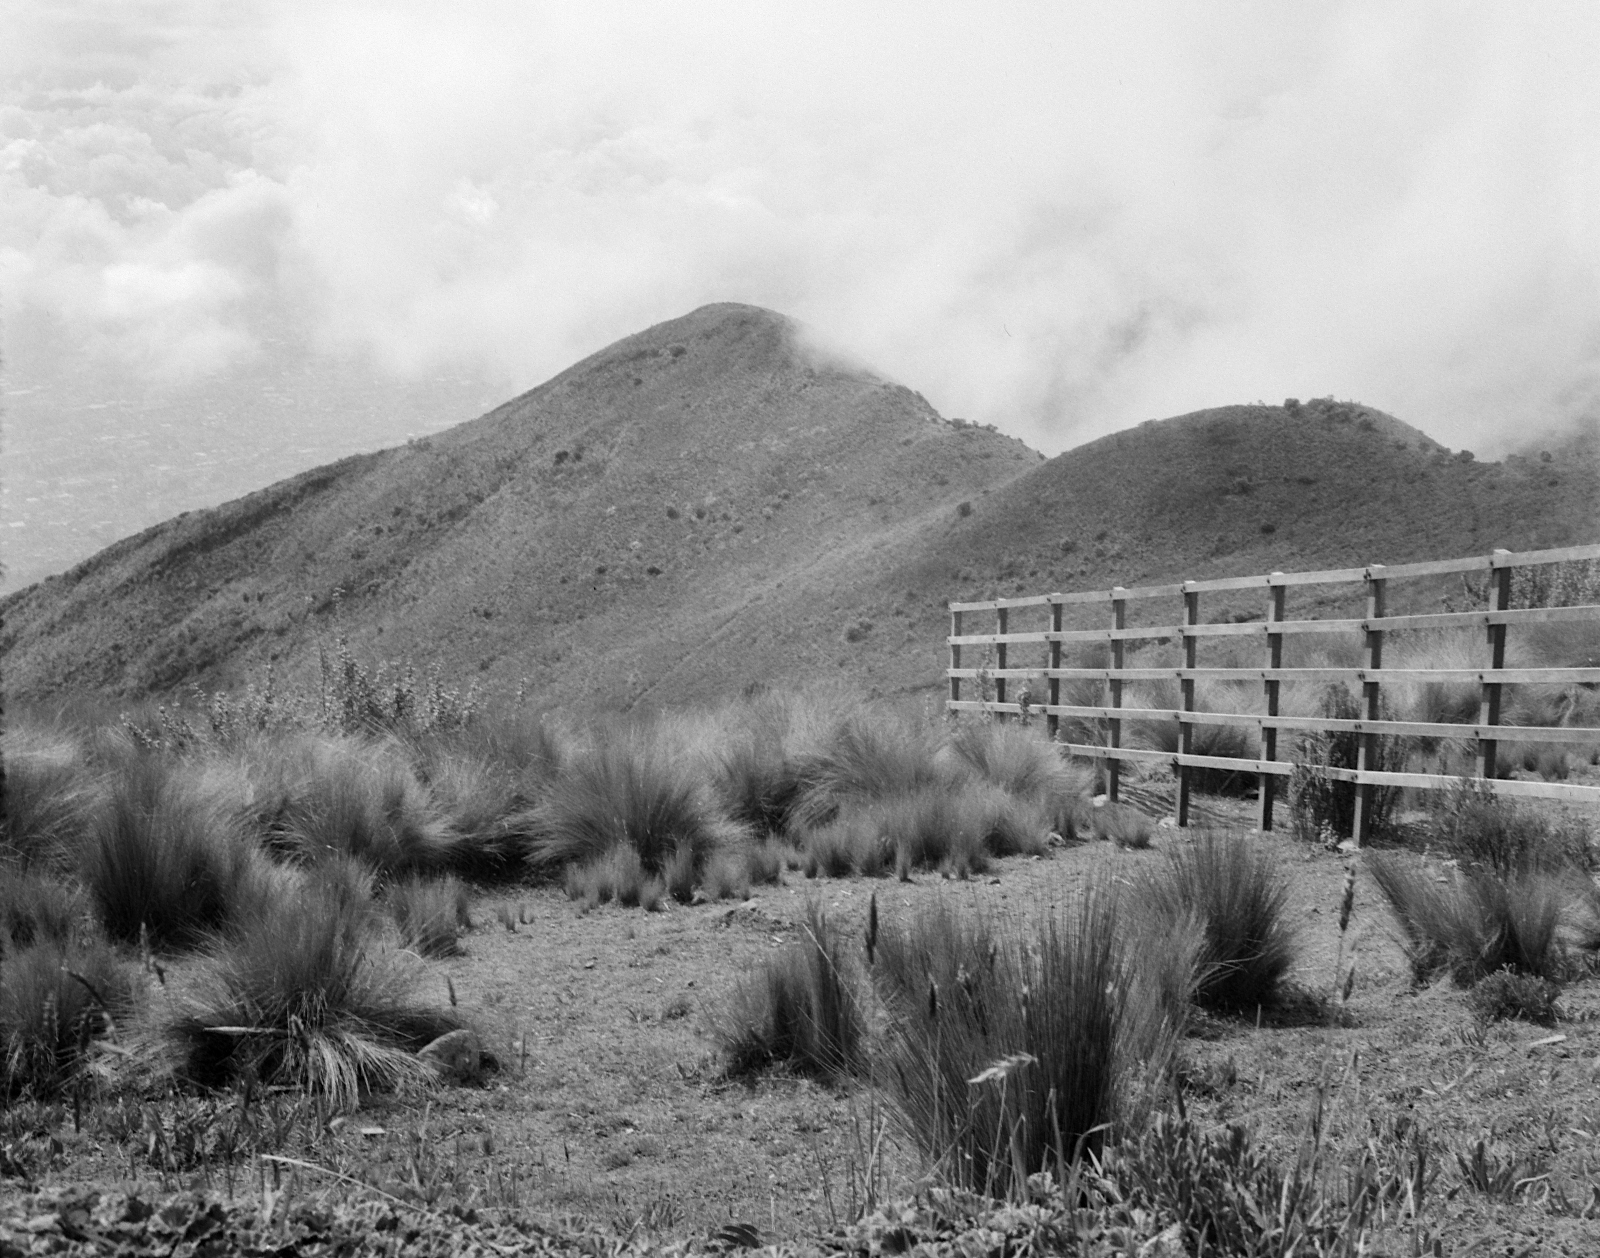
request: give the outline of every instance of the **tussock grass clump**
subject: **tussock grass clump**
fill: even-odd
[[[0,855],[22,866],[39,866],[61,872],[71,869],[90,825],[99,794],[96,781],[75,741],[34,731],[9,731],[0,740],[5,772],[5,811],[0,820]]]
[[[1089,792],[1090,773],[1068,764],[1039,728],[1004,722],[966,722],[957,727],[946,745],[958,778],[989,783],[1021,801],[1034,805],[1042,814],[1047,827],[1069,838],[1074,837],[1078,801]]]
[[[1147,872],[1139,892],[1154,932],[1198,931],[1201,941],[1195,999],[1202,1007],[1222,1012],[1245,1012],[1276,1003],[1296,955],[1296,936],[1288,915],[1289,885],[1267,850],[1244,835],[1211,832],[1199,834],[1191,845],[1170,850],[1164,866]]]
[[[837,820],[845,804],[905,796],[940,783],[941,775],[936,759],[936,742],[931,732],[922,725],[889,712],[860,711],[845,718],[805,764],[802,771],[807,784],[796,805],[793,816],[799,825],[816,830]]]
[[[124,1020],[134,1007],[136,988],[130,972],[103,942],[74,944],[55,939],[43,939],[25,947],[7,947],[0,965],[0,1096],[7,1099],[24,1092],[41,1098],[60,1093],[81,1066],[89,1044]]]
[[[368,910],[323,880],[312,878],[298,896],[276,898],[249,916],[235,936],[221,943],[204,962],[191,990],[164,1029],[177,1052],[180,1074],[203,1086],[219,1087],[246,1076],[265,1086],[286,1085],[322,1094],[336,1110],[354,1106],[361,1094],[429,1080],[432,1069],[414,1055],[417,1049],[462,1023],[448,1011],[422,1007],[409,1001],[408,982],[392,956],[379,954],[370,935]]]
[[[900,925],[882,925],[870,976],[888,1011],[886,1075],[900,1122],[939,1174],[970,1190],[1000,1197],[1023,1188],[1027,1176],[1045,1169],[1057,1170],[1080,1149],[1099,1155],[1120,1112],[1122,1089],[1140,1062],[1157,1063],[1172,1045],[1169,1023],[1154,1010],[1160,996],[1126,963],[1117,898],[1104,887],[1092,887],[1068,917],[1053,913],[1029,923],[962,914],[941,903]]]
[[[1151,846],[1155,832],[1154,823],[1139,809],[1131,805],[1106,801],[1095,803],[1089,815],[1089,824],[1095,838],[1110,841],[1120,848],[1143,851]]]
[[[85,912],[80,896],[70,887],[26,869],[17,869],[0,864],[0,961],[13,950],[46,943],[64,947],[73,941]]]
[[[680,851],[687,851],[696,878],[710,854],[720,846],[744,840],[746,832],[723,813],[701,781],[672,760],[664,750],[637,734],[610,740],[575,756],[536,810],[532,867],[551,874],[573,864],[587,865],[623,844],[635,851],[645,872],[659,877]]]
[[[831,824],[810,832],[804,839],[806,876],[880,876],[893,868],[904,878],[914,871],[936,869],[950,876],[966,877],[987,871],[993,858],[1022,854],[1040,854],[1048,849],[1046,818],[1037,806],[988,783],[943,781],[885,798],[851,801]]]
[[[414,876],[390,885],[386,896],[387,906],[404,944],[426,957],[456,956],[461,952],[460,935],[472,926],[467,888],[455,877],[426,879]]]
[[[129,758],[113,778],[80,853],[79,875],[110,938],[131,944],[145,939],[157,949],[182,949],[197,946],[211,934],[229,927],[254,907],[264,890],[263,858],[242,831],[236,814],[222,801],[182,774],[182,763],[144,753]]]
[[[1416,981],[1425,982],[1444,972],[1464,987],[1502,969],[1560,982],[1566,975],[1569,963],[1559,933],[1571,892],[1566,878],[1534,872],[1504,876],[1482,871],[1458,873],[1441,884],[1430,871],[1399,853],[1373,852],[1366,863],[1394,916]]]
[[[526,873],[526,862],[533,833],[532,813],[567,759],[564,742],[549,719],[542,714],[517,712],[498,716],[479,716],[463,728],[433,731],[407,743],[416,772],[453,831],[446,862],[453,873],[480,883],[515,881]]]
[[[659,910],[663,896],[669,893],[669,885],[665,879],[646,870],[637,851],[633,847],[620,845],[582,866],[569,866],[564,878],[565,890],[570,899],[581,902],[585,912],[612,900],[624,907],[643,907],[648,911]]]
[[[1254,756],[1253,734],[1241,726],[1196,723],[1192,725],[1190,753],[1198,755],[1242,759]],[[1258,705],[1260,695],[1250,692],[1241,683],[1204,681],[1197,684],[1196,709],[1202,712],[1250,712]],[[1195,766],[1189,773],[1193,789],[1212,794],[1239,795],[1256,785],[1256,776],[1242,771]],[[1176,721],[1142,721],[1133,723],[1130,744],[1174,755],[1181,750],[1181,728]],[[1181,689],[1176,681],[1139,682],[1131,706],[1176,710],[1182,707]]]
[[[726,1003],[710,1015],[711,1029],[727,1059],[729,1072],[738,1075],[781,1064],[797,1072],[830,1080],[857,1072],[863,1063],[866,1022],[852,974],[845,959],[845,947],[815,902],[807,906],[801,937],[765,961],[755,973],[742,980]]]
[[[339,854],[360,860],[382,878],[438,872],[447,868],[454,835],[398,746],[349,736],[286,738],[260,741],[242,755],[254,794],[253,820],[268,847],[293,862],[307,865]]]

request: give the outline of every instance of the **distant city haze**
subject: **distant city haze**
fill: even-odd
[[[524,391],[613,340],[712,301],[749,301],[802,319],[822,341],[918,390],[943,414],[995,425],[1049,455],[1136,422],[1219,404],[1327,395],[1363,401],[1485,459],[1594,426],[1600,413],[1600,9],[1590,5],[968,4],[322,4],[13,0],[0,9],[0,343],[5,427],[0,486],[0,589],[16,589],[179,511],[217,503],[318,463],[444,429]]]

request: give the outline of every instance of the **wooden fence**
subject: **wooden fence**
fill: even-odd
[[[1323,777],[1356,783],[1354,838],[1365,839],[1378,786],[1440,788],[1462,781],[1456,776],[1379,770],[1379,738],[1389,735],[1473,740],[1477,779],[1495,793],[1600,803],[1600,788],[1556,782],[1496,779],[1497,743],[1597,743],[1600,727],[1502,725],[1500,721],[1504,687],[1558,683],[1600,684],[1600,667],[1506,668],[1507,629],[1555,621],[1600,621],[1600,604],[1512,608],[1513,571],[1523,567],[1600,559],[1600,544],[1423,563],[1225,578],[1166,585],[952,603],[948,710],[1044,716],[1054,740],[1062,717],[1094,718],[1103,730],[1103,743],[1061,743],[1070,754],[1104,761],[1111,800],[1117,799],[1120,763],[1142,761],[1172,765],[1177,775],[1177,823],[1187,826],[1192,770],[1217,769],[1258,775],[1260,828],[1271,829],[1275,788],[1296,766],[1279,758],[1279,730],[1346,732],[1360,735],[1356,768],[1319,767]],[[1382,720],[1381,687],[1387,682],[1465,682],[1481,686],[1477,723]],[[1483,667],[1384,669],[1385,635],[1409,629],[1484,629]],[[1385,614],[1391,581],[1475,572],[1485,574],[1484,609],[1404,615]],[[1360,684],[1359,718],[1280,716],[1281,687],[1299,682]],[[1286,619],[1285,596],[1291,587],[1349,585],[1364,584],[1366,613],[1360,618]],[[1362,667],[1283,667],[1286,635],[1361,633]],[[1206,679],[1257,682],[1263,688],[1260,714],[1196,710],[1196,683]],[[1238,725],[1259,731],[1259,756],[1254,759],[1193,754],[1192,739],[1197,725]],[[1264,619],[1237,623],[1202,623],[1202,595],[1260,589],[1265,596]],[[1262,668],[1201,667],[1198,660],[1201,639],[1251,637],[1262,638]],[[1122,701],[1126,682],[1177,681],[1182,708],[1127,708]],[[1126,667],[1125,654],[1130,641],[1181,640],[1182,667]],[[1177,753],[1123,746],[1124,722],[1175,722]],[[1131,627],[1127,620],[1130,601],[1180,597],[1183,601],[1183,623]],[[1105,643],[1110,667],[1062,667],[1062,647],[1071,644]],[[1102,705],[1062,704],[1060,683],[1080,679],[1104,682]],[[1108,604],[1110,624],[1098,628],[1064,629],[1065,611],[1084,612]],[[1008,700],[1009,682],[1047,682],[1046,702],[1019,694]],[[1011,652],[1029,646],[1043,647],[1042,665],[1018,668]],[[994,632],[964,632],[965,618],[985,613],[994,617]],[[1017,631],[1013,614],[1048,616],[1048,628]],[[962,649],[985,648],[983,666],[963,666]],[[962,682],[979,684],[980,697],[963,699]]]

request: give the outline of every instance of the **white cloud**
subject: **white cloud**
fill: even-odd
[[[68,342],[164,381],[228,370],[264,350],[269,323],[328,354],[367,353],[399,374],[468,365],[525,388],[614,337],[712,300],[752,300],[803,317],[952,413],[995,423],[1051,451],[1136,420],[1224,402],[1332,393],[1385,407],[1450,443],[1493,453],[1537,426],[1593,416],[1600,370],[1600,224],[1595,223],[1599,16],[1589,7],[1179,5],[507,4],[78,6],[56,20],[36,5],[8,71],[19,86],[0,120],[0,277],[10,304],[59,321]]]

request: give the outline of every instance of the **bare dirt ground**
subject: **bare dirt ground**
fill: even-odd
[[[1100,842],[1003,862],[985,879],[807,881],[794,873],[742,903],[674,906],[658,914],[606,906],[585,914],[554,889],[483,896],[462,957],[416,963],[420,994],[443,1002],[453,993],[500,1062],[481,1087],[441,1087],[424,1097],[376,1098],[354,1116],[288,1111],[275,1180],[306,1196],[359,1197],[353,1178],[407,1201],[590,1219],[665,1241],[703,1237],[732,1220],[756,1224],[765,1239],[803,1240],[849,1221],[869,1192],[898,1195],[914,1190],[921,1167],[867,1087],[836,1090],[782,1074],[744,1081],[725,1078],[706,1021],[743,975],[794,936],[808,901],[818,899],[832,921],[858,931],[874,892],[885,919],[939,899],[1021,914],[1066,901],[1090,877],[1127,883],[1186,835],[1161,828],[1154,851],[1126,852]],[[1312,1019],[1206,1020],[1186,1045],[1188,1112],[1214,1124],[1239,1122],[1290,1158],[1306,1139],[1319,1083],[1325,1083],[1325,1146],[1352,1160],[1369,1140],[1415,1127],[1424,1133],[1436,1173],[1409,1243],[1439,1240],[1442,1253],[1593,1254],[1600,1241],[1600,984],[1590,980],[1568,986],[1555,1029],[1515,1021],[1480,1025],[1448,983],[1417,992],[1375,887],[1362,873],[1344,956],[1356,977],[1339,1026]],[[173,1157],[188,1099],[176,1097],[141,1116],[104,1104],[86,1107],[75,1133],[69,1105],[8,1133],[8,1155],[31,1166],[33,1185],[260,1192],[269,1164]],[[1289,877],[1303,948],[1294,981],[1315,993],[1335,993],[1341,984],[1338,903],[1350,857],[1265,835]],[[1468,1171],[1481,1140],[1484,1189]]]

